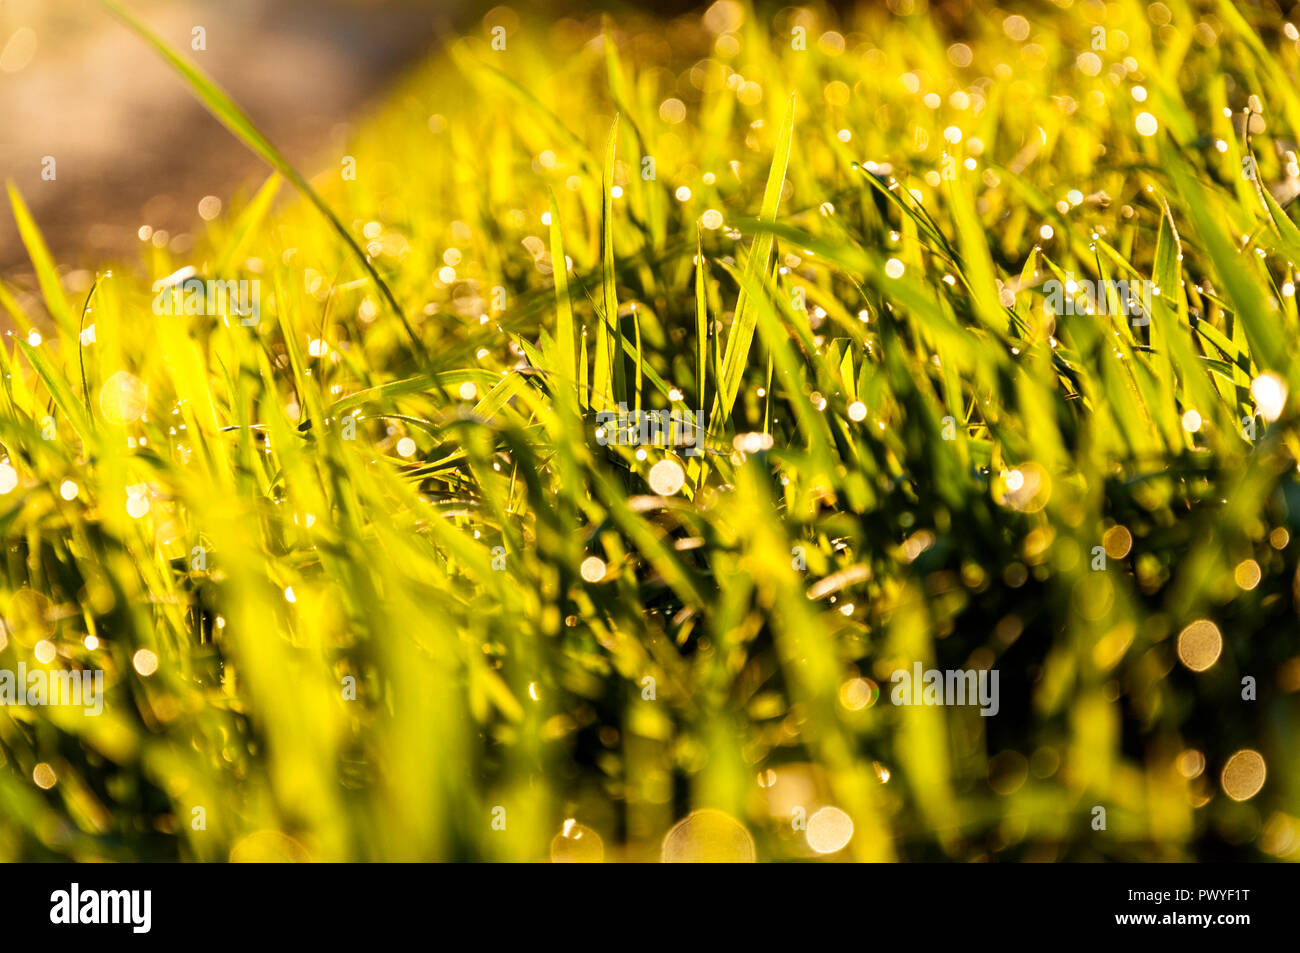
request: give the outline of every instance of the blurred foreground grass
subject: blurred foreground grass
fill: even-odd
[[[40,280],[39,290],[0,285],[0,305],[21,329],[2,354],[0,528],[5,541],[0,668],[104,669],[104,713],[52,707],[0,710],[0,857],[31,859],[653,859],[699,854],[772,859],[1261,859],[1300,856],[1300,581],[1292,536],[1300,527],[1296,273],[1300,233],[1282,206],[1296,192],[1297,32],[1276,12],[1243,17],[1231,4],[1031,4],[1019,14],[977,3],[960,19],[906,0],[839,19],[818,8],[761,13],[727,0],[667,24],[630,15],[534,22],[501,8],[411,76],[309,185],[376,273],[280,175],[205,224],[184,255],[154,241],[74,295],[45,253],[15,182],[10,194]],[[261,320],[155,313],[153,282],[188,266],[201,278],[260,281]],[[924,667],[999,671],[999,711],[890,704],[891,673]],[[616,404],[707,415],[706,451],[601,445],[596,430]],[[1154,281],[1149,322],[1102,313],[1051,314],[1041,285],[1051,279]]]

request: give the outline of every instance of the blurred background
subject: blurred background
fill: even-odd
[[[58,261],[89,266],[131,252],[144,225],[163,243],[191,229],[200,199],[211,194],[226,200],[236,187],[260,180],[261,163],[202,107],[173,71],[93,0],[0,0],[0,179],[15,180],[33,210]],[[461,4],[401,0],[129,0],[128,6],[166,40],[184,52],[223,86],[290,159],[307,167],[332,143],[345,140],[348,121],[447,30]],[[0,273],[29,267],[11,215],[0,215]],[[55,180],[42,179],[43,159],[54,156]]]

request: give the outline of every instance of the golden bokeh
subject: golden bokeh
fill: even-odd
[[[42,762],[36,765],[33,771],[33,781],[39,787],[47,790],[53,787],[57,782],[57,777],[55,771],[48,763]]]
[[[604,858],[604,845],[599,833],[571,818],[565,820],[560,830],[550,842],[550,858],[553,863],[601,863]]]
[[[1257,587],[1262,577],[1261,567],[1254,559],[1247,559],[1238,564],[1234,570],[1234,580],[1239,588],[1249,591]]]
[[[818,810],[809,818],[805,834],[808,845],[812,850],[820,854],[829,854],[837,852],[847,846],[853,835],[854,829],[852,818],[838,807],[827,806]]]
[[[674,459],[666,458],[653,465],[649,472],[648,481],[652,490],[657,494],[663,496],[670,496],[675,494],[681,489],[685,482],[685,474],[681,466]]]
[[[1177,760],[1177,767],[1180,774],[1187,779],[1194,779],[1203,773],[1205,766],[1205,757],[1201,751],[1194,749],[1187,749],[1180,754]]]
[[[1214,665],[1222,652],[1222,638],[1218,627],[1210,620],[1197,620],[1182,630],[1177,639],[1177,650],[1180,661],[1189,669],[1196,672],[1202,672]]]
[[[1116,525],[1107,530],[1103,537],[1103,546],[1108,557],[1115,559],[1121,559],[1128,555],[1131,549],[1133,540],[1131,533],[1127,528],[1121,525]]]
[[[1051,477],[1043,467],[1033,462],[1026,462],[1013,469],[1004,472],[994,481],[993,492],[995,501],[1004,506],[1025,513],[1034,513],[1043,509],[1051,499],[1052,485]]]
[[[1250,799],[1260,791],[1265,781],[1267,772],[1265,760],[1259,752],[1252,749],[1242,749],[1233,754],[1226,763],[1221,773],[1220,782],[1225,793],[1235,801],[1244,801]]]
[[[665,863],[698,862],[755,862],[756,856],[753,838],[744,826],[724,812],[713,809],[702,809],[692,813],[672,827],[665,836],[662,845],[662,858]]]
[[[139,674],[146,677],[150,676],[156,672],[159,664],[157,655],[152,651],[148,649],[141,648],[134,653],[133,658],[133,666]]]
[[[659,107],[659,116],[665,122],[673,124],[680,123],[686,118],[687,112],[685,104],[678,98],[670,98],[663,101]]]
[[[866,678],[856,678],[845,681],[840,687],[839,692],[840,703],[846,708],[855,711],[870,707],[874,705],[879,696],[879,688],[875,682]]]
[[[601,581],[605,576],[607,569],[605,562],[597,556],[588,556],[582,563],[580,567],[580,573],[583,579],[588,582],[593,583]]]
[[[122,425],[138,421],[144,414],[147,407],[147,387],[144,382],[125,370],[112,374],[101,388],[99,398],[100,408],[105,418],[115,424]]]

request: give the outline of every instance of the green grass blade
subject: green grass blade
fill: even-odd
[[[423,356],[426,350],[407,320],[404,311],[391,290],[352,235],[303,175],[296,170],[256,127],[251,120],[213,80],[171,48],[164,40],[115,0],[99,0],[110,13],[151,46],[182,76],[200,101],[210,112],[251,149],[299,189],[326,219],[376,284],[390,309],[401,324],[413,347]]]
[[[555,196],[550,194],[550,244],[556,303],[556,333],[555,346],[557,353],[554,369],[560,377],[559,388],[573,388],[577,382],[575,361],[576,349],[574,318],[567,273],[567,260],[562,238],[559,213]]]
[[[707,372],[709,345],[708,322],[708,307],[705,283],[705,262],[702,243],[702,230],[697,225],[696,262],[694,288],[696,323],[696,339],[697,351],[696,374],[697,408],[702,409],[706,406],[707,392]]]
[[[616,402],[625,402],[628,396],[624,361],[617,345],[620,333],[620,327],[613,248],[614,223],[613,218],[613,181],[619,120],[616,115],[609,134],[605,155],[602,182],[603,199],[602,216],[602,300],[604,323],[608,337],[605,342],[608,348],[612,365],[610,372],[613,395]]]
[[[721,378],[718,382],[717,423],[720,427],[729,418],[741,385],[758,317],[743,285],[738,297],[734,321],[726,343]],[[778,137],[763,197],[759,219],[763,222],[775,222],[783,188],[793,135],[795,111],[795,98],[792,94]],[[759,287],[765,276],[774,245],[774,234],[764,231],[755,236],[744,271],[751,287]]]
[[[27,250],[33,265],[46,307],[58,327],[66,333],[75,333],[75,319],[66,299],[53,259],[39,229],[14,184],[9,181],[8,192],[20,236]]]

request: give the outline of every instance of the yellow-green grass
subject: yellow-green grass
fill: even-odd
[[[38,275],[45,319],[0,291],[19,338],[5,347],[0,436],[18,484],[0,499],[5,627],[0,663],[105,670],[104,714],[48,707],[0,710],[0,857],[82,859],[535,859],[586,854],[598,834],[605,859],[657,859],[669,827],[695,809],[716,808],[746,827],[761,859],[815,858],[799,819],[833,805],[853,819],[853,836],[831,859],[1267,859],[1300,849],[1300,641],[1296,619],[1297,439],[1295,392],[1297,226],[1261,188],[1293,179],[1298,48],[1276,17],[1247,24],[1231,4],[1034,4],[1021,21],[987,3],[958,23],[904,1],[837,20],[820,8],[776,13],[725,2],[667,24],[635,16],[537,21],[498,11],[413,73],[309,182],[199,73],[179,77],[279,172],[209,224],[184,255],[152,246],[103,273],[88,296],[67,294],[13,183],[9,193]],[[155,313],[153,283],[187,265],[204,278],[260,281],[261,321]],[[706,452],[601,445],[597,415],[616,405],[708,413]],[[890,675],[918,661],[926,668],[998,670],[1001,709],[892,705]],[[1047,315],[1042,282],[1069,278],[1155,282],[1150,323],[1112,314]],[[1269,772],[1261,790],[1239,802],[1221,788],[1223,766],[1239,750],[1258,750]],[[1179,660],[1179,633],[1202,619],[1218,626],[1222,651],[1199,673]],[[665,458],[679,463],[685,483],[667,497],[648,475]],[[577,850],[569,818],[592,832]]]

